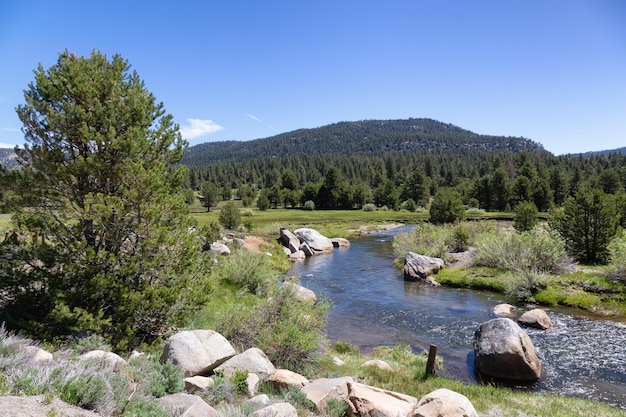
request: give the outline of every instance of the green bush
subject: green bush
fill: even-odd
[[[328,308],[328,303],[323,301],[313,305],[299,301],[294,296],[292,291],[274,287],[267,298],[251,306],[241,305],[235,305],[225,308],[223,312],[216,317],[213,327],[233,344],[243,350],[253,347],[263,350],[274,364],[279,367],[296,371],[303,371],[315,362],[315,354],[323,344]]]
[[[344,401],[338,398],[329,398],[324,407],[322,411],[324,417],[347,417],[349,414],[349,408],[348,404]]]
[[[544,274],[529,270],[523,270],[516,273],[509,274],[505,282],[505,294],[508,296],[523,302],[535,302],[534,295],[540,291],[546,288],[547,279]]]
[[[364,203],[362,210],[367,212],[371,212],[376,211],[376,205],[373,203],[366,203],[365,205]]]
[[[607,275],[609,279],[617,283],[626,284],[626,232],[622,231],[620,235],[613,239],[608,246],[608,250],[610,255],[610,264]]]
[[[263,294],[270,288],[278,282],[279,276],[277,272],[273,269],[270,259],[265,255],[246,250],[234,250],[221,264],[219,271],[220,276],[224,279],[240,286],[244,289],[255,294]]]
[[[170,413],[166,412],[152,399],[143,398],[141,399],[132,399],[125,407],[121,417],[169,417],[172,415]]]
[[[411,198],[410,198],[404,203],[404,207],[407,211],[411,212],[415,212],[416,208],[417,210],[417,205],[415,201]]]
[[[316,209],[315,204],[312,200],[308,200],[304,202],[303,206],[303,210],[312,211]]]
[[[465,225],[461,223],[457,225],[454,229],[454,251],[461,252],[467,250],[469,243],[470,235]]]
[[[357,355],[360,353],[358,347],[357,347],[352,344],[348,342],[342,341],[337,341],[333,346],[334,351],[340,354],[346,354]]]
[[[236,393],[240,395],[248,395],[248,386],[247,381],[248,375],[248,371],[244,371],[236,370],[232,377],[231,376],[230,381],[233,386]]]
[[[504,269],[518,272],[525,271],[535,271],[539,273],[561,273],[571,269],[572,263],[566,252],[564,241],[556,235],[539,231],[518,233],[496,232],[483,235],[477,243],[477,251],[474,263],[478,265]]]

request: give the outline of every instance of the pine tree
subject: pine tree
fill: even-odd
[[[185,168],[176,165],[186,147],[171,116],[146,88],[136,72],[131,72],[129,63],[116,54],[111,60],[96,50],[86,58],[66,51],[59,55],[57,63],[46,70],[40,65],[24,94],[26,103],[17,108],[27,143],[19,153],[20,171],[16,187],[22,198],[22,207],[15,216],[23,236],[45,234],[47,240],[23,239],[17,243],[6,242],[0,246],[0,292],[7,295],[0,319],[10,327],[44,340],[58,339],[76,333],[96,333],[102,335],[118,350],[122,351],[162,336],[173,326],[184,324],[193,310],[204,301],[204,258],[189,229],[193,224],[184,198]]]

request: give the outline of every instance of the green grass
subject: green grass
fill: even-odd
[[[359,354],[352,349],[347,349],[344,344],[338,344],[330,350],[328,356],[321,360],[320,377],[352,376],[357,381],[382,388],[411,395],[419,399],[424,395],[440,388],[446,388],[467,396],[479,413],[502,416],[517,416],[521,415],[567,417],[589,415],[592,409],[593,415],[606,417],[623,416],[623,411],[598,402],[551,394],[539,394],[488,385],[467,384],[462,382],[438,377],[423,378],[427,355],[407,352],[407,347],[401,346],[375,348],[372,356],[383,360],[392,366],[392,371],[385,371],[370,367],[364,369],[361,365],[372,357]],[[346,364],[340,366],[334,365],[330,359],[333,355],[339,358]],[[437,366],[441,369],[440,361]]]

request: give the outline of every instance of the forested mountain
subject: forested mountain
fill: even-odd
[[[13,149],[9,148],[0,148],[0,165],[8,169],[15,168],[17,165],[16,159],[16,155]]]
[[[626,155],[626,147],[623,147],[619,148],[610,150],[594,151],[587,152],[583,154],[586,157],[597,156],[599,155],[608,156],[611,154],[615,153],[619,154]]]
[[[352,122],[341,122],[313,129],[301,129],[267,138],[243,142],[232,141],[204,143],[189,148],[183,160],[190,168],[217,162],[240,162],[260,158],[275,158],[298,155],[321,155],[382,156],[388,153],[416,152],[433,154],[454,153],[473,149],[478,150],[503,151],[517,152],[524,151],[543,151],[542,146],[524,138],[480,135],[453,125],[440,122],[430,119],[410,119],[401,120],[368,120]]]

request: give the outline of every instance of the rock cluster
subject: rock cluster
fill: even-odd
[[[280,228],[280,241],[286,254],[292,261],[301,260],[307,257],[333,252],[334,248],[343,247],[347,247],[351,244],[347,239],[339,238],[334,238],[330,239],[324,236],[315,229],[307,228],[301,228],[297,229],[292,232],[285,228]]]

